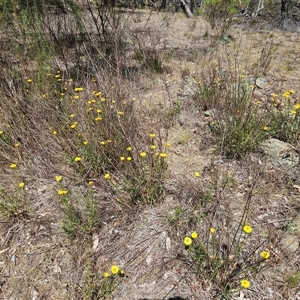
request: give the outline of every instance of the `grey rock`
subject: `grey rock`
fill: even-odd
[[[263,153],[269,157],[269,161],[276,167],[294,167],[298,165],[299,163],[299,156],[292,145],[288,143],[286,143],[274,138],[270,138],[262,143],[260,147]]]

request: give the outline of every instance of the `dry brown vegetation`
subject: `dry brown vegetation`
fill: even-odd
[[[0,288],[1,299],[173,299],[177,296],[186,299],[299,299],[300,275],[299,241],[300,235],[300,180],[299,163],[292,167],[278,166],[260,151],[260,144],[270,136],[292,144],[296,153],[300,151],[300,108],[294,105],[300,104],[299,33],[250,29],[245,20],[239,20],[220,38],[218,28],[214,29],[200,16],[188,20],[183,14],[144,10],[110,9],[103,14],[93,6],[65,15],[48,13],[32,27],[30,16],[11,14],[11,24],[1,28],[0,123]],[[185,246],[183,240],[193,232],[199,233],[191,246]],[[125,273],[111,274],[110,269],[115,264]],[[239,283],[246,278],[252,285],[244,290]],[[260,259],[261,250],[270,253],[268,260]],[[250,235],[243,231],[244,224],[254,229]],[[257,84],[256,78],[263,78],[263,84]],[[103,272],[110,272],[106,279]]]

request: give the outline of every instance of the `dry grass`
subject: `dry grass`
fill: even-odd
[[[34,51],[29,32],[12,39],[12,32],[2,27],[1,38],[21,43],[19,47],[2,49],[3,72],[0,79],[1,94],[0,113],[0,186],[8,196],[1,195],[0,244],[0,292],[3,299],[171,299],[176,296],[188,299],[295,299],[299,296],[299,239],[300,233],[299,204],[300,182],[299,166],[293,169],[278,168],[267,163],[255,147],[227,159],[219,146],[220,135],[211,130],[212,117],[204,114],[203,110],[223,107],[223,114],[232,112],[228,96],[233,90],[227,84],[233,84],[231,62],[248,78],[257,76],[266,77],[269,85],[255,89],[248,101],[260,100],[259,111],[266,113],[273,105],[271,93],[282,95],[287,90],[295,90],[284,106],[290,108],[300,101],[298,60],[299,36],[295,33],[269,32],[247,32],[240,24],[231,29],[232,40],[215,42],[215,33],[201,17],[187,19],[181,14],[155,13],[144,10],[116,13],[112,24],[117,27],[105,27],[112,39],[110,44],[97,40],[99,32],[90,18],[90,10],[82,14],[89,37],[79,36],[78,28],[66,26],[71,44],[61,42],[50,49],[44,49],[52,58],[44,61],[44,54],[38,51],[22,64],[13,61],[21,56],[26,41],[28,51]],[[214,77],[209,75],[216,69],[224,84],[221,92],[209,103],[198,95],[204,82],[207,96]],[[194,231],[199,234],[193,245],[202,244],[202,252],[193,252],[193,247],[185,247],[183,239]],[[50,23],[53,33],[61,39],[64,31],[57,31],[57,24],[69,24],[68,16],[55,15],[56,24]],[[118,265],[124,272],[104,278],[102,273],[109,272],[112,265]],[[244,278],[251,282],[250,289],[241,289],[240,282]],[[259,254],[264,250],[272,254],[268,260],[262,261]],[[246,235],[242,229],[246,223],[254,229],[251,235]],[[297,148],[300,144],[294,133],[288,140]],[[268,47],[272,50],[267,57],[260,49],[267,51]],[[206,75],[207,82],[195,80]],[[263,129],[256,121],[255,130]],[[230,122],[226,115],[220,122]],[[210,232],[211,227],[215,228],[214,236]],[[68,192],[58,196],[58,191]],[[15,162],[16,168],[9,168]]]

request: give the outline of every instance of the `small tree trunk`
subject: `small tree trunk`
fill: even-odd
[[[193,17],[193,13],[191,11],[189,6],[186,2],[185,0],[180,0],[180,2],[181,6],[185,13],[188,18],[192,18]]]

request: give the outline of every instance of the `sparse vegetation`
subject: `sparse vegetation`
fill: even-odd
[[[3,256],[1,263],[1,295],[3,299],[113,299],[154,298],[165,299],[176,295],[188,299],[232,299],[242,295],[250,299],[259,299],[264,289],[264,299],[294,299],[299,296],[299,244],[295,243],[300,235],[299,205],[300,181],[299,167],[300,125],[299,71],[296,64],[291,68],[285,68],[291,64],[290,52],[296,63],[300,37],[293,33],[255,31],[255,25],[250,32],[240,12],[250,1],[206,1],[191,8],[191,13],[200,12],[192,19],[186,19],[183,13],[158,12],[165,7],[157,5],[155,14],[147,8],[133,10],[142,3],[111,1],[9,0],[0,3],[0,99],[0,252]],[[294,157],[293,163],[287,167],[273,161],[263,148],[263,143],[272,138],[289,144],[289,152],[282,148],[272,159]],[[286,275],[278,282],[278,273]],[[253,17],[252,22],[258,26],[259,21]]]

